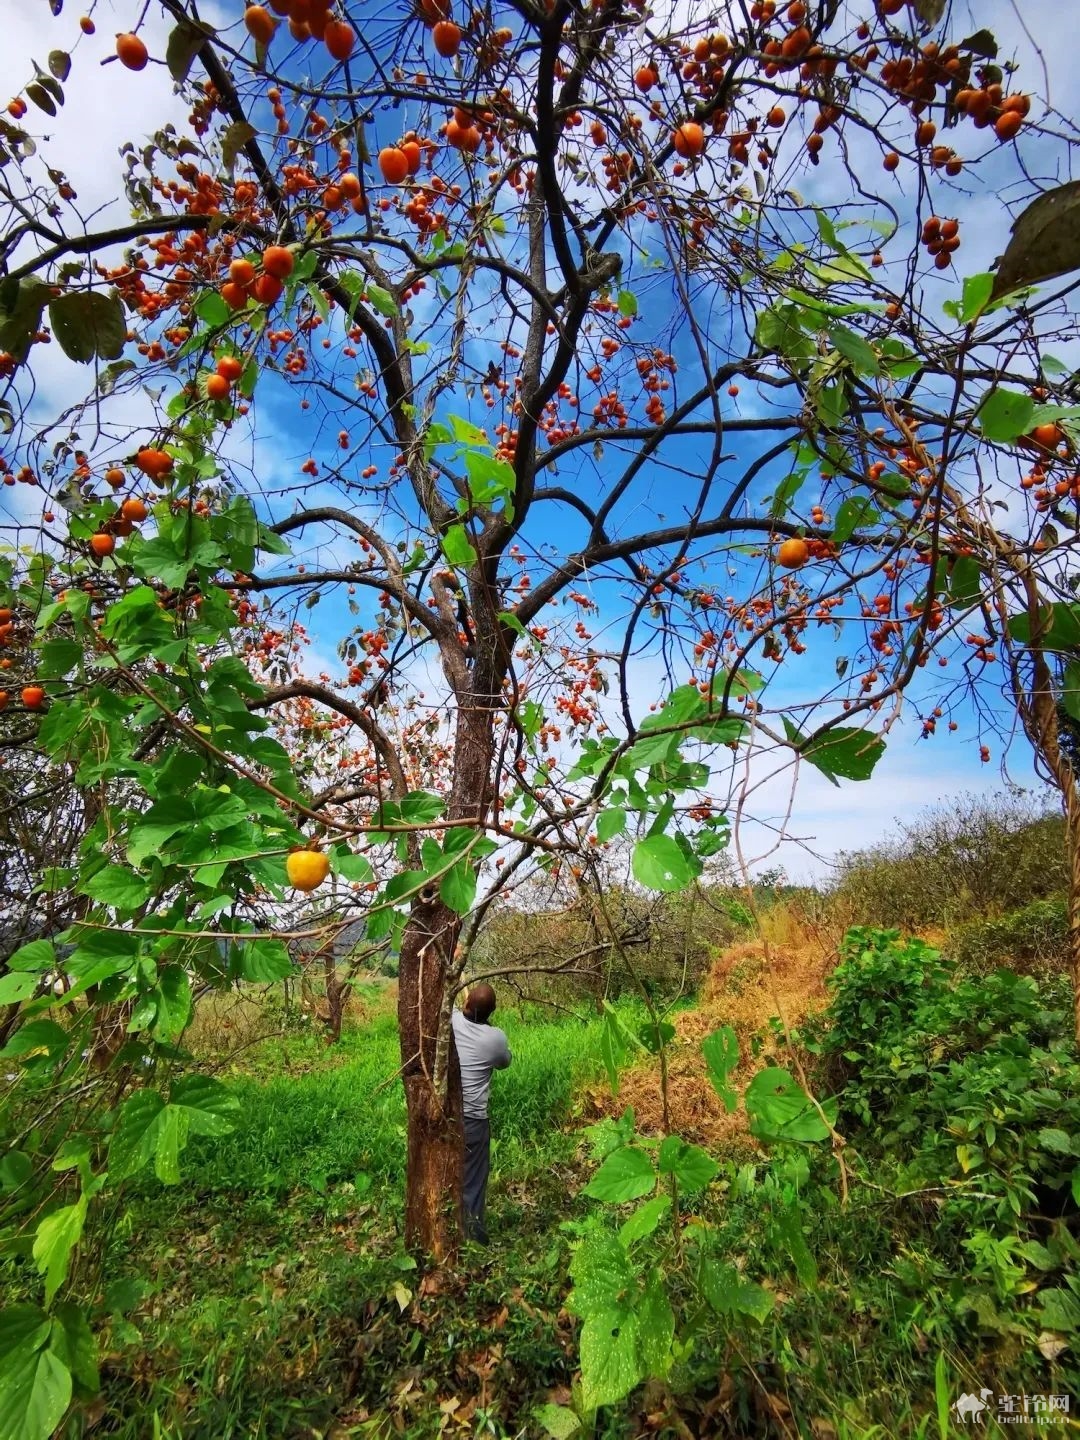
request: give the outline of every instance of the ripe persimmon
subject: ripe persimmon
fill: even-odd
[[[261,4],[250,4],[245,9],[243,18],[246,28],[256,43],[265,47],[269,45],[274,35],[277,26],[277,22],[268,10]]]
[[[205,387],[207,398],[216,401],[226,400],[230,392],[230,382],[216,370],[206,378]]]
[[[329,858],[320,852],[311,850],[300,850],[292,852],[287,856],[286,867],[289,883],[296,889],[307,892],[313,891],[321,885],[329,873],[330,867]]]
[[[147,65],[149,56],[147,48],[143,41],[133,32],[117,34],[115,50],[120,62],[127,68],[134,71],[140,71]]]
[[[265,250],[262,257],[263,269],[265,273],[279,280],[285,280],[292,272],[294,265],[294,257],[292,251],[281,245],[272,245]]]
[[[408,177],[409,171],[408,159],[402,148],[395,146],[382,148],[378,155],[378,163],[381,174],[386,183],[395,185],[400,184]]]
[[[138,497],[129,497],[122,502],[120,509],[121,516],[126,520],[136,523],[142,522],[147,518],[149,511],[144,501]]]
[[[809,557],[809,548],[805,540],[800,537],[791,537],[782,543],[777,552],[777,561],[782,567],[790,569],[797,569],[805,565]]]
[[[436,50],[444,58],[452,58],[457,55],[460,48],[462,33],[460,28],[453,20],[444,20],[439,22],[433,27],[432,36]]]
[[[1036,426],[1031,432],[1029,438],[1034,444],[1048,450],[1056,450],[1064,438],[1063,432],[1057,424],[1052,422],[1048,422]]]
[[[115,540],[113,535],[103,532],[98,532],[90,536],[89,545],[94,555],[99,558],[103,558],[113,553],[115,546]]]
[[[241,286],[247,286],[252,284],[256,277],[256,269],[254,264],[250,259],[242,258],[235,258],[229,265],[229,279],[234,283]]]
[[[7,705],[9,701],[9,696],[7,691],[0,690],[0,710],[3,710]]]
[[[173,467],[173,459],[167,452],[150,447],[144,447],[138,451],[136,458],[136,466],[151,478],[157,480],[167,474]]]
[[[323,37],[326,47],[333,59],[339,62],[345,62],[351,57],[355,43],[355,30],[344,20],[333,20],[326,25]]]
[[[1014,139],[1021,129],[1024,123],[1024,116],[1017,110],[1003,110],[994,123],[993,128],[998,139],[1003,142]]]
[[[284,290],[283,282],[276,277],[268,273],[260,275],[254,286],[254,297],[260,304],[271,306],[277,302]]]
[[[110,467],[105,471],[104,476],[105,482],[111,486],[114,490],[123,486],[126,481],[126,476],[124,471],[117,467]]]
[[[418,143],[414,140],[406,140],[399,147],[406,158],[409,176],[415,175],[419,171],[422,158],[422,152]]]
[[[659,78],[658,73],[652,65],[643,65],[636,70],[634,77],[635,87],[643,93],[647,93],[652,87],[658,83]]]
[[[887,152],[883,159],[883,168],[888,172],[894,172],[898,167],[900,163],[900,156],[896,151]]]
[[[32,710],[40,709],[44,702],[45,696],[45,690],[39,685],[28,685],[22,689],[21,696],[22,702],[25,707]]]
[[[673,132],[672,142],[675,150],[680,157],[690,159],[697,158],[703,154],[705,147],[705,136],[702,126],[695,122],[685,122]]]
[[[218,374],[226,379],[229,383],[234,383],[240,379],[243,373],[244,365],[239,357],[231,355],[226,355],[221,357],[216,361],[215,368]]]
[[[221,296],[232,309],[239,309],[245,307],[251,298],[251,292],[248,286],[238,284],[232,281],[227,281],[221,287]]]

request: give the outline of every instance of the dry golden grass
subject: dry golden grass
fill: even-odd
[[[717,957],[703,986],[698,1005],[674,1017],[676,1035],[668,1048],[667,1125],[665,1121],[659,1060],[651,1058],[623,1073],[618,1096],[613,1096],[606,1084],[591,1085],[584,1094],[586,1114],[618,1116],[627,1105],[633,1106],[639,1131],[658,1135],[668,1129],[731,1158],[744,1159],[756,1150],[742,1106],[729,1115],[708,1079],[700,1042],[721,1025],[730,1025],[739,1037],[740,1059],[732,1077],[735,1089],[742,1091],[756,1072],[772,1061],[784,1065],[785,1044],[770,1028],[770,1017],[779,1016],[790,1029],[826,1003],[825,978],[836,965],[836,952],[816,935],[798,931],[796,919],[788,919],[788,933],[802,944],[778,944],[755,941],[728,948]],[[759,1036],[760,1050],[752,1056],[751,1041]]]

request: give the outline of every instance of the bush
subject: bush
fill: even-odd
[[[1058,1283],[1080,1251],[1066,1226],[1052,1227],[1054,1218],[1076,1210],[1080,1191],[1080,1064],[1071,1031],[1071,987],[1062,979],[1044,988],[1007,970],[969,978],[920,941],[901,942],[896,931],[856,930],[846,938],[829,1010],[803,1038],[825,1059],[828,1079],[839,1089],[839,1123],[878,1185],[900,1195],[934,1195],[932,1238],[941,1258],[970,1278],[957,1309],[994,1329],[1080,1331],[1080,1282]]]
[[[834,901],[846,908],[856,923],[895,926],[911,929],[953,925],[1013,911],[1033,901],[1063,895],[1068,883],[1063,819],[1046,811],[1026,792],[1015,791],[991,797],[961,796],[948,804],[927,811],[908,824],[900,823],[895,842],[840,856],[840,876],[832,892]]]
[[[972,974],[983,975],[1003,965],[1038,974],[1051,974],[1067,968],[1070,958],[1068,912],[1065,900],[1039,900],[998,919],[978,921],[958,927],[949,935],[948,948],[959,967]]]

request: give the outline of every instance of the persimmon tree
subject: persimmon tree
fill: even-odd
[[[215,30],[191,0],[150,0],[115,43],[65,16],[0,123],[2,412],[9,543],[1,572],[5,743],[100,796],[69,883],[83,902],[64,934],[19,948],[0,980],[28,1093],[78,1071],[65,1019],[92,1005],[128,1004],[128,1043],[113,1060],[112,1111],[60,1160],[83,1187],[39,1185],[43,1154],[10,1162],[19,1236],[44,1276],[47,1306],[63,1286],[92,1194],[149,1164],[173,1180],[185,1135],[226,1128],[231,1097],[197,1074],[134,1090],[137,1075],[179,1067],[193,985],[285,976],[291,891],[324,867],[287,856],[315,846],[363,906],[369,939],[399,948],[402,1076],[408,1103],[407,1239],[439,1257],[456,1247],[463,1147],[449,1012],[487,908],[542,865],[586,881],[596,849],[626,845],[642,887],[681,889],[725,842],[750,758],[766,750],[840,779],[868,779],[909,691],[929,737],[948,708],[991,757],[968,701],[1000,688],[997,641],[1025,575],[1060,592],[1077,526],[1071,367],[1052,348],[1070,330],[1071,281],[1031,291],[1080,262],[1068,249],[1072,125],[1021,89],[991,33],[943,34],[936,0],[726,4],[698,15],[622,0],[453,9],[448,0],[333,9],[319,0],[252,5]],[[82,178],[50,163],[48,132],[74,81],[92,73],[101,94],[122,86],[149,119],[175,86],[191,113],[129,144],[115,166],[123,200],[101,215],[81,208]],[[1056,187],[1034,238],[1019,226],[1002,270],[963,275],[972,192],[1033,202],[1054,152]],[[82,366],[89,398],[44,414],[39,387]],[[325,652],[318,668],[294,654],[301,619]],[[1070,517],[1052,546],[1043,536],[1048,508]],[[320,937],[337,922],[333,903],[312,921]]]

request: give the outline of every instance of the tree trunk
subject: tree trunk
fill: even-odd
[[[453,1259],[461,1239],[464,1138],[460,1076],[456,1053],[447,1034],[439,1046],[448,959],[460,922],[437,898],[424,895],[415,904],[403,938],[399,976],[398,1015],[407,1116],[407,1153],[405,1231],[406,1245],[440,1262]]]
[[[460,1072],[450,1030],[450,1008],[445,1002],[462,919],[442,902],[435,887],[416,898],[403,936],[399,972],[398,1018],[408,1126],[405,1231],[406,1244],[440,1262],[453,1259],[462,1238],[462,1198],[464,1167],[464,1134]],[[453,784],[447,819],[485,821],[490,807],[494,750],[494,711],[501,698],[501,680],[497,665],[485,666],[477,663],[466,686],[458,687]]]

